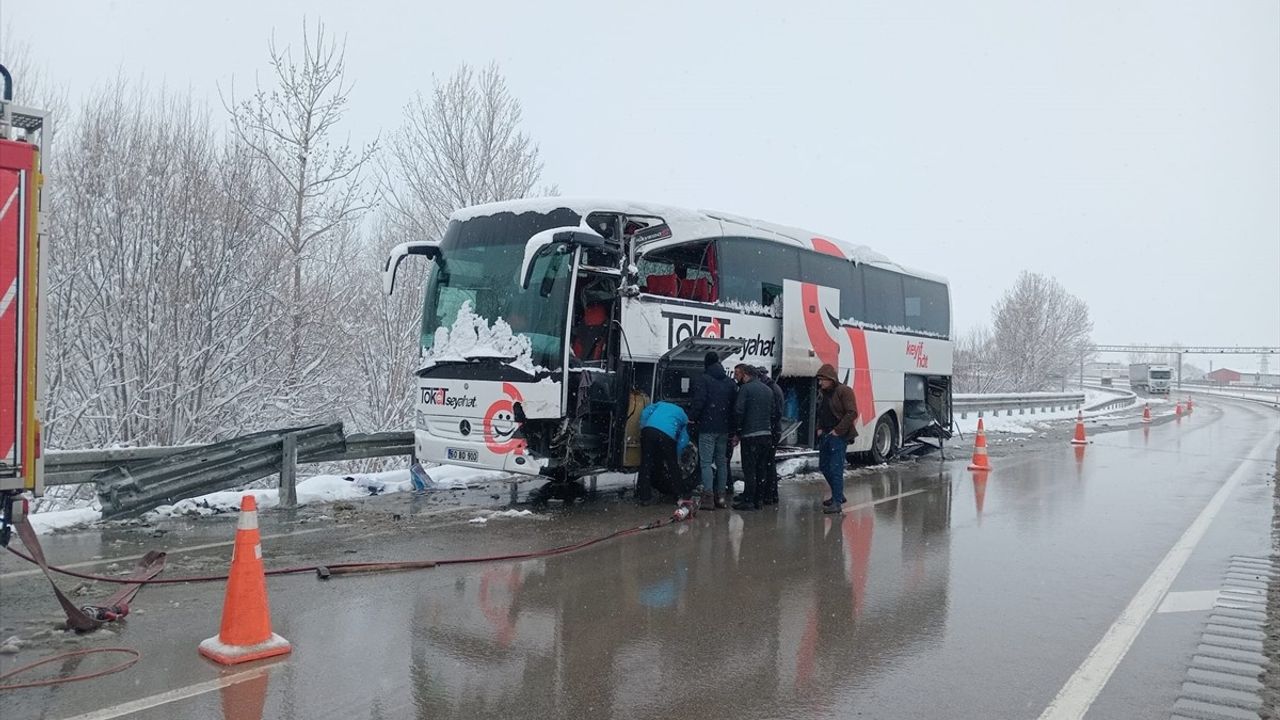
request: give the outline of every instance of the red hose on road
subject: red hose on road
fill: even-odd
[[[267,576],[277,576],[316,572],[323,575],[387,572],[427,569],[443,565],[456,565],[543,558],[577,551],[597,544],[671,524],[677,520],[669,518],[640,526],[623,529],[606,535],[548,549],[495,555],[448,559],[387,562],[350,562],[327,565],[312,565],[281,568],[264,571]],[[122,671],[137,663],[142,655],[131,648],[114,647],[74,651],[53,656],[19,667],[0,676],[0,681],[41,666],[71,658],[98,653],[120,653],[130,655],[129,659],[115,666],[91,673],[15,684],[0,684],[0,691],[41,687],[96,678]],[[78,579],[118,584],[149,585],[206,582],[226,580],[227,574],[165,578],[128,578],[94,575],[49,565],[47,570]],[[28,562],[39,565],[34,558],[11,547],[5,547],[10,552]]]
[[[93,679],[125,670],[139,661],[142,655],[134,649],[119,647],[109,647],[80,650],[60,654],[21,666],[0,675],[0,691],[42,687],[59,684]],[[105,669],[85,674],[62,677],[56,677],[23,683],[5,684],[2,681],[41,666],[70,658],[90,655],[99,653],[112,653],[129,655],[129,659]]]
[[[326,565],[319,564],[271,569],[265,571],[266,576],[281,576],[325,571],[339,571],[335,574],[359,572],[390,572],[425,569],[437,566],[471,564],[542,558],[574,552],[594,545],[671,524],[677,521],[669,518],[640,526],[623,529],[606,535],[566,545],[540,550],[495,555],[435,560],[424,560],[389,562],[349,562]],[[119,584],[157,585],[221,581],[227,579],[227,574],[145,579],[106,576],[84,573],[49,565],[50,571],[78,579]],[[6,547],[8,551],[28,562],[38,564],[32,557],[11,547]]]

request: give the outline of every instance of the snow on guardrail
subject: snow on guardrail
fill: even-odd
[[[998,417],[1001,411],[1005,411],[1005,416],[1016,414],[1031,414],[1081,409],[1085,402],[1085,394],[1081,392],[1063,393],[1041,392],[977,394],[954,394],[952,398],[953,413],[958,414],[960,419],[967,419],[970,413],[980,413],[985,416]]]

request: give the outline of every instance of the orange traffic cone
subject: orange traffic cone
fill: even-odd
[[[1073,438],[1070,443],[1077,445],[1083,445],[1087,444],[1083,420],[1082,411],[1078,412],[1078,416]]]
[[[1193,403],[1192,399],[1189,395],[1186,402],[1186,410],[1189,415],[1192,411],[1193,407]]]
[[[1175,407],[1175,416],[1179,421],[1183,414],[1183,407],[1181,401],[1178,401]]]
[[[270,618],[257,517],[256,500],[251,494],[242,497],[242,504],[224,601],[223,615],[219,634],[200,643],[198,649],[201,655],[222,664],[230,665],[289,653],[292,648],[288,641],[272,632]]]
[[[968,467],[969,470],[980,471],[989,471],[990,467],[987,449],[983,418],[978,419],[974,450],[971,463]]]
[[[1144,409],[1142,419],[1142,423],[1148,424],[1152,422],[1152,419],[1150,410],[1149,403],[1144,405]]]

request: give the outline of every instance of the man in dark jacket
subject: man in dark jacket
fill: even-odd
[[[856,439],[858,433],[856,427],[858,415],[854,390],[840,382],[835,368],[829,364],[823,364],[817,374],[819,389],[816,417],[818,433],[819,466],[832,492],[831,498],[823,503],[826,508],[825,513],[840,514],[845,500],[844,491],[844,474],[847,445]]]
[[[774,397],[774,410],[772,426],[772,442],[767,462],[767,478],[761,500],[765,504],[778,504],[778,479],[776,459],[776,451],[781,439],[781,423],[782,409],[785,403],[784,393],[781,388],[771,376],[767,368],[760,366],[756,368],[758,379],[770,388]]]
[[[737,510],[758,510],[762,506],[764,486],[767,482],[767,462],[772,452],[774,423],[779,411],[776,407],[772,390],[757,378],[757,371],[749,365],[741,364],[735,368],[735,375],[740,385],[735,403],[734,417],[736,430],[740,440],[745,489],[741,499],[732,506]]]
[[[701,509],[710,510],[727,506],[723,498],[728,478],[727,446],[731,415],[736,394],[736,384],[727,375],[715,351],[707,353],[704,359],[704,374],[695,380],[689,417],[697,431],[697,442],[702,486]]]

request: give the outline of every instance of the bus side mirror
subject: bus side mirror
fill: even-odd
[[[406,257],[410,255],[420,255],[432,260],[440,255],[440,249],[438,243],[431,241],[412,241],[396,245],[391,251],[384,267],[383,280],[385,294],[390,295],[394,290],[396,274],[400,263]]]

